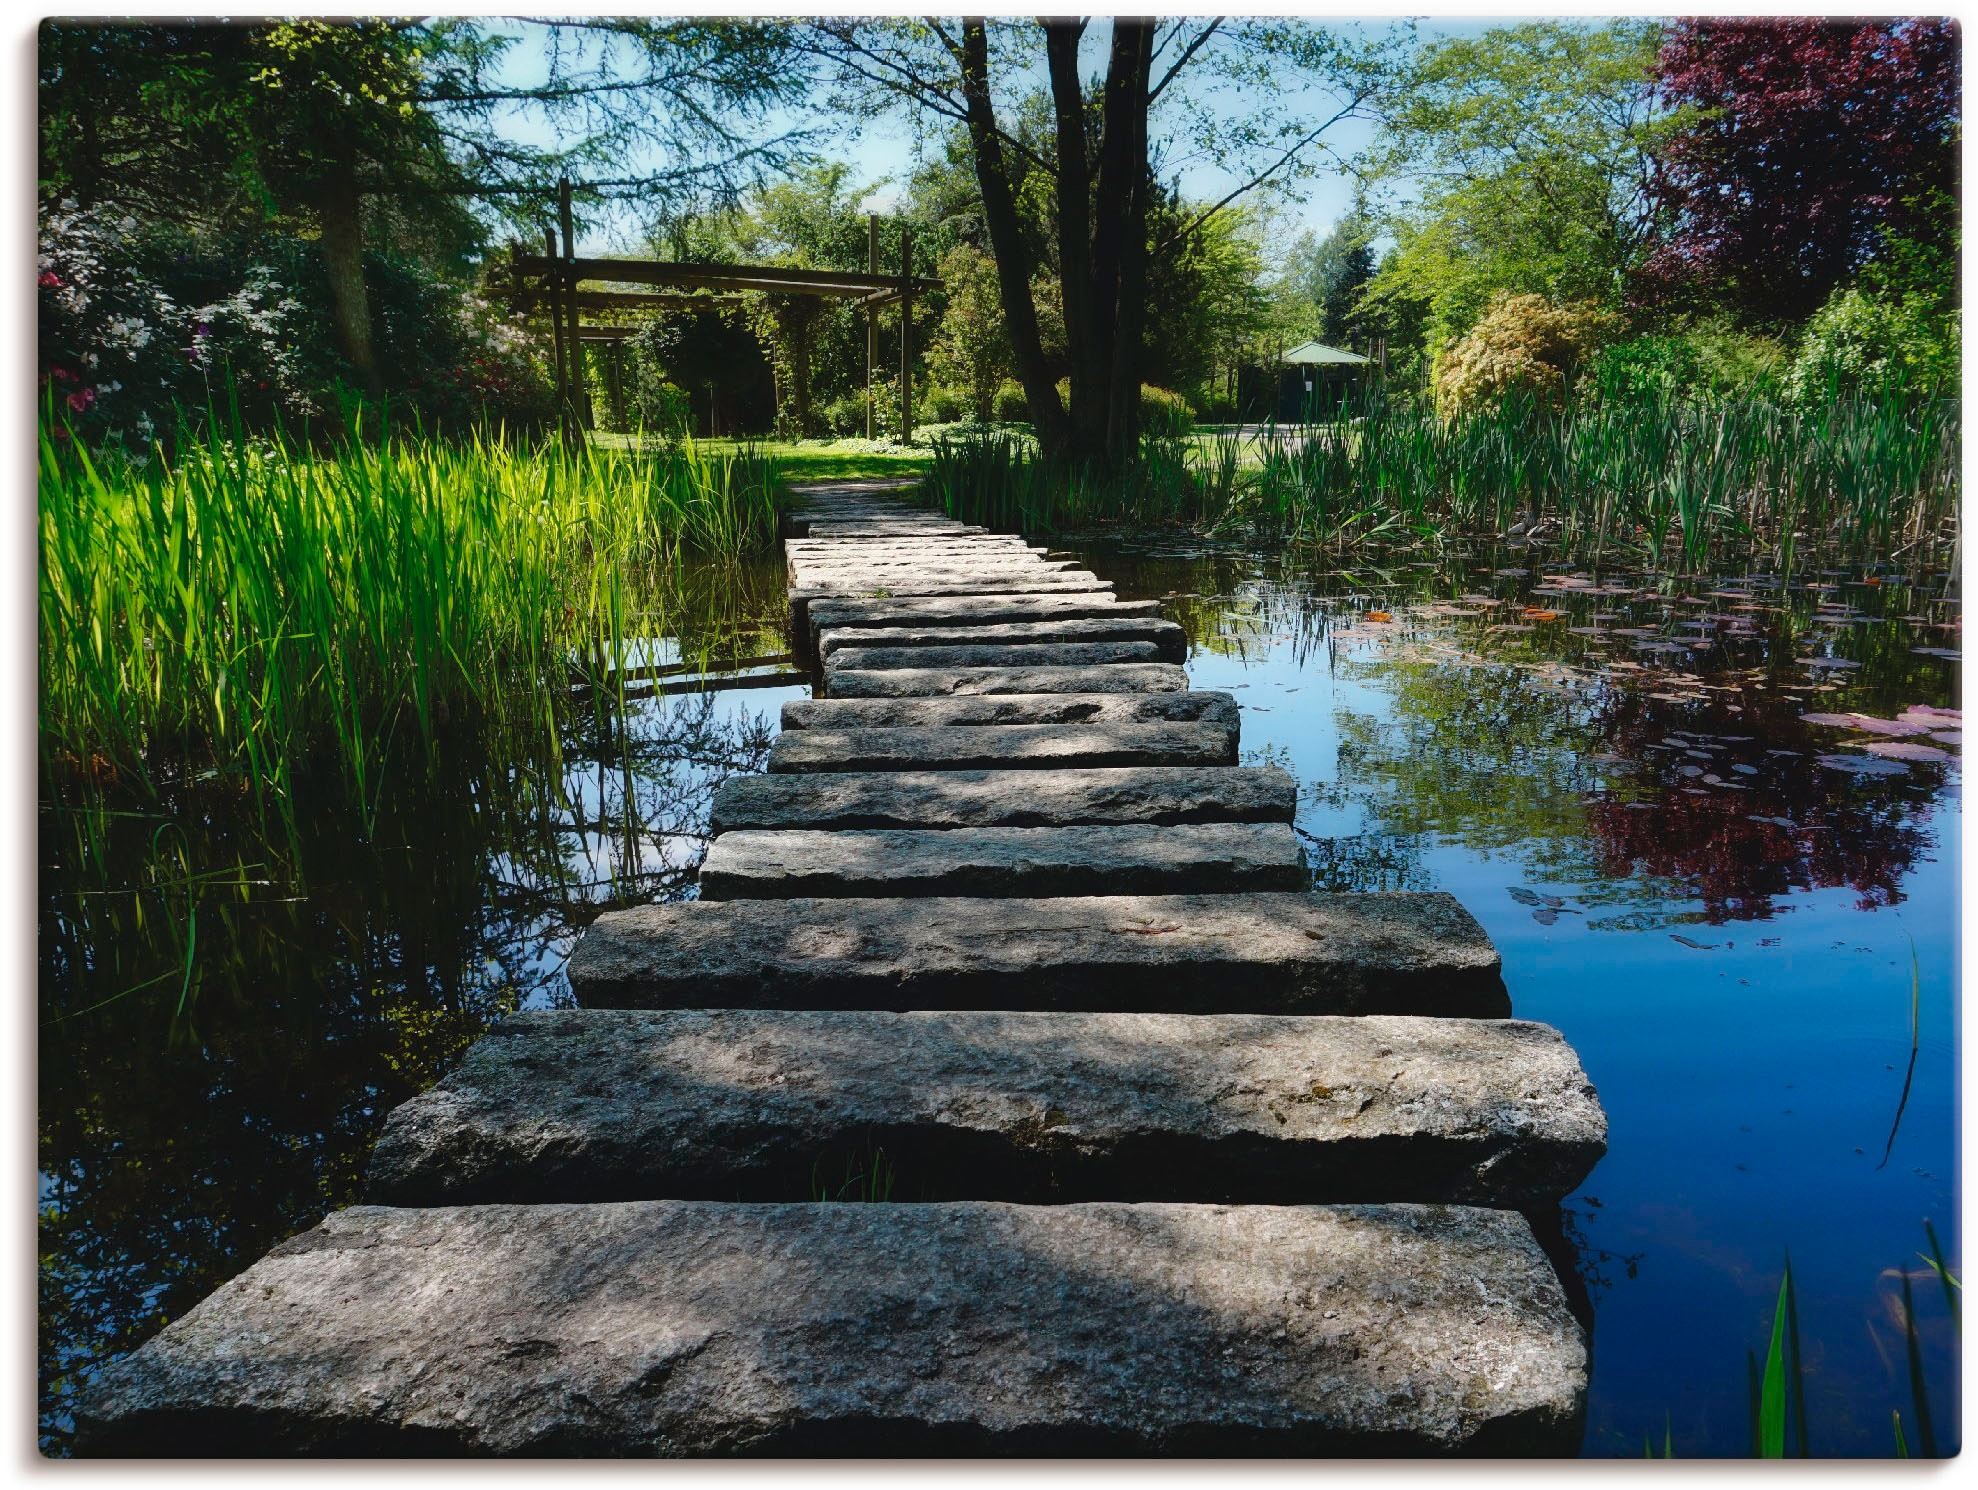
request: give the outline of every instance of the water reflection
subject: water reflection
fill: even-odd
[[[39,1100],[41,1415],[44,1447],[63,1450],[66,1401],[89,1370],[142,1341],[281,1239],[355,1197],[377,1131],[391,1108],[430,1085],[493,1020],[520,1006],[566,1001],[562,967],[579,929],[607,906],[693,894],[713,789],[729,775],[762,770],[783,691],[648,695],[623,710],[575,691],[548,744],[454,728],[437,763],[396,760],[377,796],[356,801],[342,783],[298,780],[294,835],[261,816],[236,782],[191,779],[164,802],[106,800],[45,781],[41,815]],[[670,648],[671,657],[745,658],[780,646],[782,596],[775,565],[689,577],[702,594]]]
[[[1914,1267],[1931,1217],[1955,1274],[1955,1007],[1959,728],[1956,707],[1958,616],[1940,572],[1698,577],[1534,563],[1532,554],[1396,555],[1352,562],[1098,541],[1083,550],[1125,597],[1162,597],[1191,633],[1193,686],[1232,689],[1244,706],[1245,759],[1283,764],[1300,782],[1299,829],[1323,888],[1451,890],[1498,942],[1516,1014],[1557,1024],[1577,1048],[1611,1115],[1610,1153],[1580,1193],[1539,1224],[1599,1315],[1586,1453],[1640,1456],[1645,1436],[1687,1457],[1749,1453],[1748,1350],[1764,1358],[1785,1255],[1791,1255],[1802,1328],[1813,1454],[1891,1456],[1894,1411],[1901,1411],[1916,1451],[1918,1403],[1928,1407],[1939,1452],[1956,1450],[1957,1334],[1943,1287]]]

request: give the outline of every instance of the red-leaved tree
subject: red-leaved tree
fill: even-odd
[[[1706,294],[1757,323],[1782,323],[1807,317],[1880,246],[1884,227],[1906,236],[1927,236],[1941,226],[1929,220],[1928,204],[1954,189],[1960,101],[1957,24],[1943,18],[1849,19],[1699,19],[1672,24],[1658,58],[1657,84],[1668,107],[1696,111],[1659,149],[1650,187],[1664,222],[1641,273],[1646,296],[1669,302]]]

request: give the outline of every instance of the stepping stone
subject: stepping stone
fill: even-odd
[[[720,785],[713,799],[711,826],[716,835],[741,829],[945,828],[1129,823],[1292,821],[1297,786],[1280,768],[1131,767],[1111,769],[886,771],[733,777]],[[1000,729],[953,733],[999,735]]]
[[[1310,884],[1302,850],[1290,826],[1283,823],[1220,823],[1166,826],[1144,825],[917,830],[740,830],[713,839],[699,872],[699,895],[703,901],[804,897],[939,896],[1016,897],[1235,893],[1296,890]]]
[[[1159,618],[1159,601],[1121,601],[1111,595],[1045,594],[1002,594],[997,595],[887,599],[819,599],[809,606],[811,624],[819,631],[832,627],[867,627],[977,625],[1086,618]]]
[[[1511,1013],[1497,952],[1482,928],[1451,896],[1442,893],[1290,894],[1083,897],[1072,899],[810,899],[646,905],[603,914],[580,937],[567,968],[578,1002],[587,1007],[686,1008],[717,1006],[808,1009],[1022,1009],[1193,1013],[1398,1014],[1499,1018]]]
[[[1237,752],[1234,734],[1225,726],[1202,723],[1022,725],[983,729],[921,728],[837,730],[807,729],[777,736],[767,766],[771,773],[816,772],[879,772],[1002,767],[1035,770],[1072,766],[1235,766]]]
[[[1032,667],[1087,667],[1165,661],[1162,648],[1151,641],[1111,641],[1107,642],[879,647],[846,647],[824,658],[827,672],[911,668]]]
[[[619,1204],[347,1209],[282,1245],[95,1380],[75,1406],[82,1455],[710,1455],[1344,1455],[1572,1453],[1579,1444],[1587,1386],[1587,1345],[1549,1262],[1520,1214],[1466,1207],[1368,1206],[734,1204],[654,1200]]]
[[[1420,1201],[1537,1209],[1575,1189],[1606,1150],[1606,1117],[1574,1053],[1556,1030],[1534,1022],[1412,1018],[1088,1013],[552,1010],[515,1014],[475,1044],[443,1083],[393,1110],[370,1162],[368,1200],[404,1205],[655,1199],[809,1200],[861,1156],[883,1150],[899,1200],[1323,1202]]]
[[[1236,732],[1241,713],[1232,695],[1221,691],[1191,691],[1145,694],[1011,694],[918,698],[839,698],[788,701],[781,710],[782,730],[917,727],[978,727],[1022,724],[1200,722],[1220,724]]]
[[[1179,663],[1187,660],[1187,635],[1177,623],[1143,616],[1124,615],[1115,617],[1085,617],[1054,620],[930,626],[914,625],[821,628],[818,633],[818,652],[827,659],[839,650],[858,647],[915,648],[1114,642],[1146,642],[1155,645],[1159,660]]]
[[[865,670],[833,669],[823,684],[832,698],[902,698],[970,694],[996,694],[1185,692],[1189,679],[1183,667],[1163,663],[1050,667],[905,668]]]
[[[818,579],[789,589],[789,604],[793,627],[800,636],[808,631],[807,605],[815,598],[890,598],[902,596],[971,596],[1001,593],[1111,595],[1113,582],[1100,580],[1084,571],[1041,571],[1005,576],[891,578],[880,580],[873,577]]]

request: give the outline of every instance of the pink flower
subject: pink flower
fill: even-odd
[[[59,275],[52,271],[44,270],[38,275],[38,285],[42,288],[54,288],[59,287],[64,283]]]
[[[67,394],[67,402],[72,411],[79,414],[87,411],[95,401],[96,393],[95,388],[84,388],[79,391]]]

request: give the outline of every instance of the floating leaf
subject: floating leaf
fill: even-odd
[[[1552,610],[1536,609],[1525,609],[1522,614],[1527,619],[1545,621],[1555,620],[1559,618],[1560,613]]]
[[[1938,657],[1957,662],[1961,662],[1961,652],[1935,647],[1917,647],[1909,649],[1915,654]]]
[[[1961,746],[1961,731],[1937,731],[1930,734],[1929,738],[1948,744]]]
[[[1802,721],[1830,727],[1849,728],[1854,727],[1856,716],[1843,714],[1815,713],[1809,713],[1799,716]]]
[[[1533,919],[1540,924],[1549,926],[1557,923],[1559,911],[1549,908],[1540,908],[1532,912]]]
[[[1508,892],[1513,899],[1519,903],[1529,906],[1537,906],[1542,903],[1537,893],[1522,887],[1509,887]]]
[[[1875,734],[1899,736],[1927,733],[1930,725],[1919,719],[1897,720],[1887,720],[1858,714],[1851,716],[1855,727]]]
[[[1671,934],[1671,939],[1687,947],[1697,950],[1713,950],[1717,949],[1718,944],[1703,944],[1679,934]]]
[[[1946,761],[1954,758],[1949,753],[1940,749],[1907,741],[1877,741],[1868,743],[1862,747],[1875,755],[1898,760],[1931,762]]]
[[[1824,755],[1816,758],[1817,763],[1829,769],[1839,770],[1862,776],[1892,776],[1906,774],[1907,768],[1898,762],[1886,760],[1873,756],[1854,756]]]

